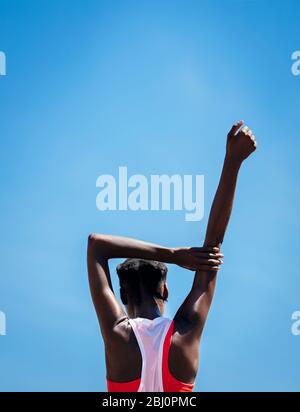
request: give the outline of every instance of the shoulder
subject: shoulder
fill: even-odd
[[[110,338],[105,340],[105,351],[107,374],[110,380],[118,382],[128,382],[141,377],[142,360],[140,350],[140,349],[128,317],[124,317],[114,324],[113,332],[110,336]]]
[[[114,324],[111,330],[110,339],[109,337],[109,342],[105,342],[108,343],[113,343],[114,341],[118,342],[122,341],[128,343],[130,337],[132,333],[132,327],[128,317],[125,315],[121,317],[114,323]]]
[[[199,327],[198,323],[196,319],[187,319],[184,318],[180,319],[174,319],[174,326],[171,341],[171,348],[182,354],[185,359],[193,359],[198,355],[200,343],[200,337],[198,331]]]

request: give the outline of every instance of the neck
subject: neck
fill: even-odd
[[[137,306],[133,306],[130,311],[130,317],[135,318],[139,317],[143,318],[147,318],[152,320],[155,318],[162,316],[162,307],[156,302],[154,298],[147,298],[143,297],[141,305]]]

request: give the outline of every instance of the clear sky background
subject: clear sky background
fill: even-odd
[[[291,53],[300,49],[299,1],[148,1],[0,0],[0,49],[7,55],[7,77],[0,76],[0,189],[1,193],[0,212],[0,308],[7,316],[7,336],[0,336],[0,391],[102,391],[106,389],[103,347],[88,289],[85,258],[87,234],[92,231],[131,236],[171,246],[200,245],[203,240],[210,206],[217,184],[224,154],[226,133],[233,122],[242,118],[252,127],[257,137],[259,148],[253,157],[245,163],[241,172],[232,218],[224,244],[225,263],[219,277],[215,298],[202,340],[200,368],[196,384],[196,391],[300,390],[300,337],[291,334],[291,314],[300,308],[299,249],[299,112],[300,78],[291,74]],[[127,166],[129,174],[205,174],[205,218],[199,222],[185,222],[183,212],[101,212],[96,209],[96,179],[101,173],[117,175],[119,166]],[[167,314],[173,315],[191,286],[193,274],[170,265],[169,280],[170,296]],[[114,260],[111,271],[115,283]]]

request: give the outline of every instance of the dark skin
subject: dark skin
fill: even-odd
[[[234,124],[227,137],[226,153],[220,180],[210,213],[205,239],[203,247],[197,248],[169,248],[128,238],[106,235],[93,234],[89,236],[87,253],[89,282],[93,301],[98,318],[105,346],[105,354],[108,379],[117,382],[127,382],[140,378],[142,365],[141,353],[128,319],[138,317],[153,319],[164,314],[164,301],[149,296],[146,291],[142,289],[142,302],[141,306],[136,306],[125,289],[121,296],[122,301],[126,308],[126,313],[114,293],[111,282],[108,261],[113,258],[141,258],[175,264],[195,272],[192,288],[174,317],[174,331],[172,337],[169,355],[169,370],[175,378],[186,383],[194,383],[198,368],[200,339],[213,298],[218,270],[222,262],[222,255],[219,248],[222,243],[231,213],[239,169],[244,161],[256,148],[256,142],[251,130],[242,127],[243,121]],[[168,291],[166,283],[161,285],[161,293],[163,297],[167,297]]]

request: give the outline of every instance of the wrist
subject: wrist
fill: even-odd
[[[243,160],[236,158],[233,156],[226,153],[224,161],[224,165],[233,169],[239,170],[240,167],[243,161]]]

